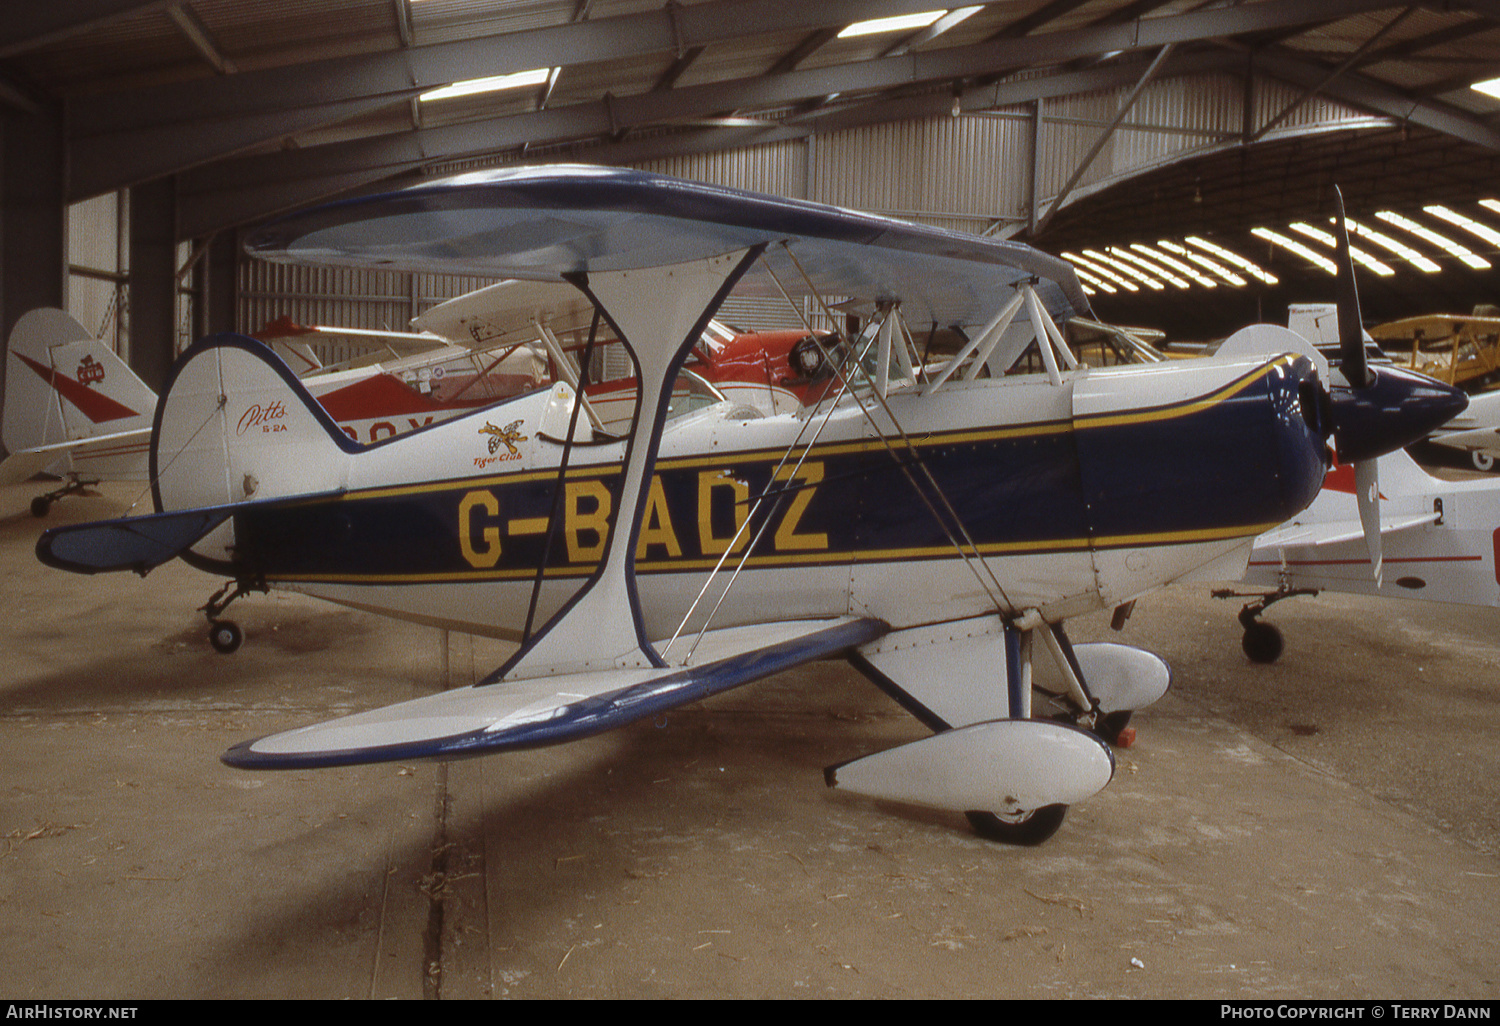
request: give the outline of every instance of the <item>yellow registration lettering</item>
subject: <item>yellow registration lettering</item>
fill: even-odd
[[[644,560],[650,546],[664,546],[671,557],[681,557],[682,550],[674,531],[662,483],[658,476],[653,476],[648,494],[646,511],[642,520],[636,555],[636,560]]]
[[[828,546],[827,532],[799,533],[797,529],[801,519],[814,496],[817,484],[824,479],[824,466],[822,462],[808,461],[799,468],[784,466],[776,473],[776,480],[789,482],[794,487],[798,480],[806,483],[790,492],[788,507],[774,535],[774,544],[777,551],[827,550]]]
[[[734,541],[733,552],[738,553],[744,549],[749,539],[749,532],[740,533],[748,515],[749,487],[747,483],[731,477],[727,471],[703,471],[699,473],[697,511],[700,546],[703,555],[720,555],[730,550],[730,544]],[[715,491],[727,491],[732,504],[734,531],[726,536],[714,535],[712,521],[712,510]]]
[[[586,480],[566,482],[564,527],[569,562],[597,561],[601,557],[607,540],[612,502],[610,493],[601,480]],[[582,535],[592,533],[596,542],[587,545],[583,544]],[[591,511],[585,512],[583,506],[592,503]]]
[[[496,565],[501,555],[500,530],[498,524],[489,524],[476,531],[479,510],[493,520],[499,516],[499,501],[493,493],[487,490],[475,490],[467,493],[461,500],[459,510],[459,538],[462,555],[471,566],[477,568],[490,568]]]

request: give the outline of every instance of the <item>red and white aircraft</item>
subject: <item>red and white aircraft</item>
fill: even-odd
[[[828,769],[828,783],[859,794],[964,813],[986,835],[1032,844],[1056,830],[1067,806],[1099,792],[1114,772],[1110,743],[1129,716],[1165,691],[1171,674],[1159,657],[1123,644],[1069,645],[1063,621],[1178,581],[1238,577],[1255,537],[1306,508],[1323,484],[1329,436],[1346,458],[1365,463],[1451,417],[1463,396],[1418,375],[1381,368],[1332,384],[1297,352],[1093,369],[1076,364],[1055,324],[1088,308],[1070,266],[1029,248],[796,201],[609,168],[547,167],[484,172],[292,216],[259,231],[249,247],[265,258],[567,282],[626,349],[640,390],[627,438],[594,430],[567,381],[367,446],[351,442],[291,371],[256,341],[222,336],[198,344],[176,364],[152,434],[154,515],[49,530],[37,544],[44,563],[80,573],[149,569],[179,556],[246,589],[286,588],[409,620],[520,641],[520,650],[480,684],[239,744],[221,758],[255,770],[474,755],[565,742],[693,702],[816,658],[845,657],[935,732],[930,737]],[[862,330],[828,345],[808,326],[831,387],[791,412],[769,413],[729,400],[671,417],[674,381],[733,290],[827,307],[828,297],[855,297],[876,312]],[[1066,721],[1032,714],[1032,658],[1055,664]],[[953,330],[968,340],[951,359],[928,366],[912,331]],[[1003,374],[1031,352],[1041,372]],[[277,411],[246,426],[248,410]]]
[[[256,334],[299,373],[311,393],[353,441],[369,444],[559,381],[578,383],[577,344],[565,344],[562,338],[588,326],[587,308],[571,285],[507,281],[438,305],[414,321],[420,333],[298,326],[285,317]],[[56,500],[100,480],[147,481],[150,431],[157,397],[113,351],[62,310],[38,309],[23,316],[11,334],[2,439],[9,455],[0,464],[0,484],[21,482],[45,470],[67,479],[67,485],[32,500],[32,513],[41,518]],[[785,412],[826,392],[831,382],[806,331],[738,332],[711,321],[676,387],[682,409],[731,398],[770,413]],[[628,428],[638,390],[634,377],[620,377],[589,385],[587,412],[601,434]],[[323,364],[312,342],[339,337],[378,341],[385,347],[335,365]],[[813,366],[796,371],[793,359]]]

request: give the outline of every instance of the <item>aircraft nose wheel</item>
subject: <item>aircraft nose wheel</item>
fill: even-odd
[[[1275,662],[1283,652],[1284,644],[1281,632],[1274,625],[1260,621],[1253,621],[1246,625],[1242,639],[1242,649],[1251,660],[1258,663],[1267,664]]]
[[[1014,816],[980,811],[968,811],[965,815],[975,832],[985,839],[1018,846],[1036,846],[1050,838],[1060,827],[1065,817],[1068,806],[1063,804],[1054,804]]]
[[[210,643],[215,650],[223,654],[232,654],[241,646],[243,639],[243,633],[237,624],[231,621],[222,620],[210,622],[209,639]]]

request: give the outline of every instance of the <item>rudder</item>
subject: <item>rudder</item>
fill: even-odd
[[[151,474],[157,511],[204,507],[341,490],[347,485],[349,457],[361,447],[350,441],[283,362],[267,346],[249,337],[225,334],[206,338],[187,351],[175,365],[156,414],[151,447]]]
[[[102,436],[150,426],[157,397],[112,350],[64,311],[54,308],[39,308],[27,312],[16,323],[8,343],[3,424],[0,428],[7,451],[16,453],[74,440]]]

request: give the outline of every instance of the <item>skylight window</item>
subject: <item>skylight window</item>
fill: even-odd
[[[1305,245],[1271,229],[1260,227],[1252,229],[1252,234],[1299,255],[1331,275],[1337,275],[1337,268],[1333,261],[1314,251]]]
[[[1190,288],[1190,283],[1174,274],[1166,267],[1147,260],[1138,253],[1134,253],[1117,247],[1111,247],[1109,251],[1110,255],[1120,261],[1136,265],[1154,277],[1164,279],[1176,288],[1184,290]]]
[[[1377,218],[1413,234],[1463,261],[1468,266],[1475,269],[1487,269],[1492,265],[1461,244],[1427,228],[1403,216],[1391,211],[1382,211],[1375,213]]]
[[[1349,248],[1350,256],[1353,260],[1380,276],[1394,276],[1394,270],[1366,252],[1351,244]],[[1297,222],[1290,225],[1291,229],[1335,250],[1338,244],[1335,236],[1330,232],[1303,222]]]
[[[947,13],[946,8],[933,11],[861,21],[849,25],[838,33],[838,38],[848,38],[924,28],[932,25]]]
[[[425,102],[511,89],[524,88],[543,84],[548,80],[551,70],[547,68],[543,68],[509,74],[463,81],[435,90],[420,94],[419,100]]]
[[[1411,264],[1425,273],[1435,273],[1441,270],[1439,265],[1420,253],[1390,236],[1350,219],[1346,219],[1346,224],[1350,232],[1385,249]]]
[[[1097,262],[1138,281],[1155,291],[1164,290],[1164,285],[1150,276],[1131,266],[1096,250],[1089,249],[1084,251],[1084,255]]]
[[[1266,284],[1271,285],[1279,284],[1278,278],[1252,261],[1234,252],[1203,238],[1194,236],[1186,238],[1186,242],[1216,256],[1237,267]]]
[[[1205,288],[1216,288],[1219,283],[1205,276],[1201,272],[1177,259],[1141,243],[1134,243],[1130,248],[1146,255],[1151,259],[1157,261],[1190,278]]]
[[[1493,246],[1500,247],[1500,233],[1486,225],[1441,205],[1424,206],[1424,211],[1459,227],[1482,239]]]
[[[1100,278],[1105,279],[1130,292],[1138,292],[1140,287],[1104,266],[1073,253],[1064,251],[1061,255],[1079,267],[1088,270]]]
[[[1246,280],[1233,272],[1202,255],[1191,251],[1179,244],[1165,240],[1160,240],[1158,245],[1198,265],[1232,286],[1241,287],[1247,284]]]

